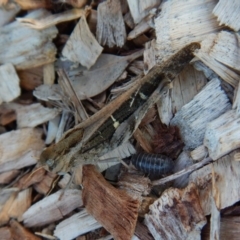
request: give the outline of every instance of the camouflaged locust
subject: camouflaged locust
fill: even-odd
[[[158,87],[160,95],[169,89],[169,84],[181,71],[186,64],[194,57],[193,52],[201,47],[199,43],[191,43],[177,53],[166,62],[159,66],[156,66],[151,69],[148,74],[137,80],[134,85],[127,91],[111,102],[105,107],[88,119],[66,132],[59,142],[50,146],[43,151],[40,158],[39,164],[46,167],[50,171],[60,174],[72,171],[75,166],[87,164],[94,164],[98,161],[99,157],[108,151],[122,143],[121,139],[116,140],[113,136],[118,128],[120,129],[121,125],[133,116],[134,113],[142,107]],[[130,133],[126,135],[130,138],[136,126],[130,128]],[[138,116],[135,116],[131,119],[136,120]],[[125,137],[123,141],[127,140]]]

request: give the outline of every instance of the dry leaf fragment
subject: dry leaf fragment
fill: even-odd
[[[98,40],[101,45],[107,45],[110,47],[116,46],[121,47],[123,46],[126,40],[126,31],[125,27],[121,10],[121,4],[119,0],[108,0],[104,2],[103,2],[98,5],[97,18],[97,30],[96,34]]]
[[[129,64],[131,62],[135,59],[141,56],[143,52],[142,50],[134,53],[130,55],[122,57],[108,54],[102,54],[98,59],[94,65],[90,70],[84,70],[80,67],[76,69],[72,70],[67,70],[68,76],[72,83],[74,89],[79,99],[81,100],[92,97],[102,92],[115,82]]]
[[[97,221],[102,224],[104,228],[111,233],[115,240],[130,240],[133,235],[136,224],[137,219],[137,215],[139,205],[138,201],[131,198],[126,192],[119,190],[115,188],[106,181],[101,174],[97,171],[93,165],[85,165],[83,168],[83,202],[88,212],[95,217]]]
[[[63,56],[70,60],[71,61],[79,63],[89,69],[92,65],[93,66],[96,61],[100,55],[103,49],[99,44],[90,30],[87,23],[86,18],[85,16],[82,16],[78,23],[75,27],[70,37],[67,42],[62,51]]]
[[[20,94],[21,93],[19,84],[20,82],[19,78],[15,70],[13,65],[10,63],[0,66],[0,104],[3,102],[9,102],[18,97]]]

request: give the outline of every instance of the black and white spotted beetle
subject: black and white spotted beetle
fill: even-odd
[[[166,156],[159,154],[139,153],[140,154],[133,155],[131,161],[134,166],[139,170],[147,174],[156,176],[159,175],[165,175],[171,173],[173,169],[174,163],[172,159]]]

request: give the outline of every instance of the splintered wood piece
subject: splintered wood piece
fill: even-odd
[[[240,217],[238,216],[230,216],[224,217],[223,215],[220,220],[220,235],[219,239],[225,239],[238,240],[239,238],[240,231],[239,226]],[[209,240],[210,238],[210,234],[209,227],[210,229],[210,225],[208,222],[208,224],[205,229],[205,226],[202,233],[202,240]]]
[[[92,66],[93,66],[96,61],[100,55],[103,49],[99,44],[95,38],[95,37],[91,32],[88,26],[85,16],[82,16],[78,23],[75,27],[70,37],[67,42],[62,51],[63,56],[70,60],[71,61],[79,63],[83,66],[87,67],[88,69]]]
[[[19,5],[20,5],[21,9],[24,10],[30,10],[42,8],[50,8],[52,6],[51,2],[50,2],[47,0],[18,0],[14,1]]]
[[[44,82],[42,81],[43,75],[43,68],[41,67],[37,67],[39,68],[33,68],[20,71],[18,71],[18,75],[20,79],[20,86],[26,90],[33,90],[37,87],[41,85]]]
[[[142,130],[138,128],[134,133],[133,136],[137,142],[142,148],[145,152],[150,153],[154,152],[153,151],[153,147],[151,145],[148,137],[146,137],[146,133]]]
[[[139,237],[140,240],[154,240],[153,236],[152,236],[147,227],[143,224],[138,222],[136,226],[135,232],[135,236]]]
[[[76,208],[82,206],[81,191],[77,190],[73,190],[69,189],[70,190],[65,190],[64,192],[61,190],[51,195],[46,197],[40,201],[31,206],[23,215],[23,221],[25,226],[29,227],[42,226],[47,224],[61,219]]]
[[[239,17],[240,2],[237,0],[228,1],[220,0],[213,10],[213,14],[217,17],[219,22],[220,22],[220,25],[224,25],[223,24],[228,26],[237,32],[238,31],[240,30],[240,15]]]
[[[10,227],[13,239],[15,240],[17,239],[21,239],[36,240],[40,240],[42,239],[36,236],[28,230],[26,229],[20,224],[16,221],[12,219],[10,222]]]
[[[150,41],[145,44],[144,57],[144,74],[148,74],[146,73],[156,65],[155,52],[155,50],[156,40],[154,39]]]
[[[38,158],[44,147],[44,143],[41,137],[42,135],[42,131],[38,129],[29,128],[25,128],[20,130],[8,132],[0,135],[0,143],[1,141],[0,150],[1,154],[0,159],[0,172],[8,171],[14,169],[20,169],[24,167],[32,165],[36,163]]]
[[[54,186],[53,184],[57,177],[57,174],[49,172],[45,172],[45,174],[42,180],[34,184],[34,188],[38,193],[43,194],[45,195],[49,193]]]
[[[154,28],[154,24],[153,17],[154,14],[150,14],[149,16],[144,19],[137,25],[135,27],[132,31],[128,33],[127,40],[129,40],[129,41],[134,39],[143,34],[146,32],[147,32],[151,29]]]
[[[206,65],[210,68],[224,80],[228,83],[235,87],[236,87],[240,79],[240,74],[236,71],[239,71],[240,57],[240,46],[239,48],[240,40],[240,34],[227,31],[222,31],[216,34],[209,34],[201,44],[201,49],[195,52],[195,56],[199,59]]]
[[[4,227],[0,228],[0,235],[2,239],[7,240],[13,240],[13,239],[10,227]]]
[[[85,209],[80,212],[71,216],[71,217],[64,220],[57,225],[55,230],[54,232],[54,236],[58,237],[60,239],[73,239],[82,234],[92,231],[101,227],[101,226],[92,216],[88,214],[86,210]],[[68,230],[71,229],[71,231]]]
[[[210,121],[215,119],[232,107],[228,99],[228,98],[223,90],[221,88],[219,79],[213,79],[194,97],[192,101],[182,107],[181,110],[176,113],[175,117],[171,120],[171,125],[179,127],[183,141],[188,149],[192,149],[197,147],[203,144],[204,135],[207,125]],[[218,107],[221,106],[221,108]]]
[[[213,17],[212,12],[213,9],[218,2],[215,0],[188,0],[184,1],[174,0],[169,1],[164,1],[161,6],[161,13],[155,20],[156,38],[157,36],[156,47],[156,52],[158,63],[163,61],[186,45],[192,42],[199,42],[206,38],[206,35],[212,32],[216,32],[221,28],[218,24],[217,20]]]
[[[20,95],[21,92],[19,84],[20,82],[19,78],[15,70],[13,65],[10,63],[0,66],[0,104],[3,102],[9,102],[16,98]]]
[[[172,112],[174,113],[180,110],[184,105],[188,103],[193,99],[195,95],[197,95],[206,84],[207,83],[207,79],[202,72],[196,70],[193,66],[189,64],[183,70],[173,81],[173,86],[171,91],[172,107]]]
[[[52,43],[52,39],[55,38],[58,32],[56,27],[53,27],[40,31],[23,26],[20,22],[15,21],[9,24],[8,24],[1,28],[0,33],[1,37],[0,42],[0,64],[8,63],[12,63],[17,70],[23,69],[27,69],[37,67],[55,61],[56,48],[54,44]],[[36,19],[40,18],[45,17],[50,14],[49,12],[44,9],[40,9],[31,12],[24,17],[27,17]]]
[[[25,189],[32,185],[41,181],[44,177],[44,175],[46,171],[44,168],[39,168],[37,169],[33,169],[33,171],[25,175],[21,178],[20,179],[14,186],[20,189]]]
[[[144,222],[153,236],[157,240],[164,239],[168,240],[173,239],[201,239],[201,231],[202,227],[206,224],[206,219],[203,213],[203,211],[200,205],[197,188],[194,184],[189,184],[186,188],[182,190],[173,188],[166,190],[159,199],[154,202],[150,207],[150,211],[147,215],[146,213]]]
[[[76,19],[85,15],[86,13],[86,11],[82,9],[73,9],[60,13],[52,15],[38,19],[30,18],[16,18],[16,20],[23,24],[25,26],[35,29],[42,30],[56,25],[59,23],[68,21]]]
[[[142,196],[145,196],[149,194],[151,190],[151,182],[149,178],[145,177],[144,177],[138,173],[126,172],[127,173],[122,173],[119,178],[118,184],[119,188],[124,190],[131,196],[135,199],[138,199],[140,203],[142,200]]]
[[[139,205],[138,201],[129,196],[126,192],[117,189],[110,185],[96,169],[93,165],[84,165],[83,168],[83,202],[85,206],[87,211],[96,218],[96,219],[106,230],[110,232],[114,239],[121,239],[126,240],[130,239],[133,235],[135,228],[138,214],[137,214]]]
[[[221,158],[215,162],[200,169],[192,173],[190,177],[189,181],[194,182],[197,186],[199,190],[199,199],[205,215],[209,215],[211,212],[211,196],[213,195],[216,206],[219,210],[223,209],[232,205],[240,200],[239,183],[240,185],[240,162],[234,160],[234,156],[236,152],[235,151]],[[215,175],[215,195],[212,191],[212,179]]]
[[[8,214],[10,218],[14,218],[19,220],[20,221],[21,221],[22,216],[25,211],[31,206],[32,194],[32,190],[33,189],[29,188],[22,191],[20,191],[16,197],[11,205],[11,206],[8,210]]]
[[[215,160],[236,149],[240,147],[240,142],[239,138],[240,130],[239,126],[240,124],[239,119],[240,119],[238,115],[235,110],[230,110],[208,124],[206,130],[204,140],[204,145],[208,148],[209,154],[210,157],[214,160]]]
[[[55,108],[47,108],[43,107],[40,103],[35,103],[37,104],[32,104],[27,106],[23,106],[18,110],[17,111],[17,122],[18,128],[32,127],[36,127],[36,126],[44,123],[50,120],[55,118],[59,113],[59,110]]]
[[[12,179],[14,179],[18,174],[19,176],[20,171],[18,170],[13,170],[5,172],[4,172],[0,174],[0,184],[5,184],[10,183]]]
[[[135,0],[127,0],[130,11],[135,24],[139,23],[142,19],[148,15],[150,11],[153,11],[153,8],[159,6],[161,2],[161,0],[151,0],[142,2]]]
[[[172,90],[170,89],[169,89],[166,94],[161,97],[161,99],[157,101],[157,108],[159,117],[162,123],[167,125],[167,127],[170,123],[170,119],[171,120],[173,116],[172,109],[172,98],[171,94]]]
[[[120,0],[114,0],[116,1],[108,0],[104,2],[103,2],[98,5],[97,14],[97,29],[96,33],[98,41],[101,45],[106,45],[110,47],[116,46],[121,47],[123,46],[126,40],[126,31],[124,22],[121,10],[121,5]]]

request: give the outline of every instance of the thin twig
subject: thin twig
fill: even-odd
[[[208,157],[208,158],[203,159],[201,162],[194,164],[193,165],[182,170],[167,177],[157,180],[153,181],[152,184],[153,186],[157,185],[161,185],[178,178],[186,174],[198,169],[211,162],[212,160],[212,159]]]

